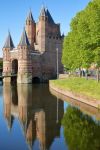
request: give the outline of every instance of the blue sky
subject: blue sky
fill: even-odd
[[[10,30],[13,40],[15,47],[19,43],[20,37],[24,26],[25,20],[30,9],[31,8],[33,15],[34,19],[37,21],[39,16],[40,10],[43,3],[47,6],[53,18],[56,23],[61,23],[61,32],[67,34],[70,29],[70,22],[72,18],[76,15],[76,13],[85,8],[89,1],[92,1],[90,0],[0,0],[0,58],[2,55],[2,48],[4,44],[6,37],[7,37],[8,29]]]

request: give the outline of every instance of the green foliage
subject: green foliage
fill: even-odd
[[[98,0],[94,0],[90,2],[87,7],[76,15],[72,20],[72,21],[70,25],[71,26],[71,30],[65,38],[64,40],[63,49],[62,63],[67,67],[71,69],[71,70],[82,67],[89,68],[89,67],[93,62],[97,64],[100,68],[100,1]]]
[[[69,150],[99,150],[100,148],[100,121],[96,122],[92,119],[93,118],[89,116],[82,113],[79,109],[74,107],[68,106],[68,107],[65,114],[64,115],[62,122],[64,129],[64,135],[66,143],[68,144]]]
[[[3,61],[0,61],[0,68],[3,68]]]
[[[65,79],[60,80],[62,79],[58,80],[54,80],[50,81],[53,85],[65,91],[65,90],[72,91],[74,93],[81,94],[79,95],[84,95],[91,98],[92,99],[100,100],[100,83],[96,84],[98,83],[96,81],[91,79],[89,80],[85,80],[85,78],[70,77]]]

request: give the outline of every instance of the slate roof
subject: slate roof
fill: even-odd
[[[27,20],[33,21],[34,22],[33,16],[31,11],[31,9],[27,18]]]
[[[54,24],[54,21],[48,9],[43,6],[40,13],[40,16],[44,16],[48,17],[48,22],[52,24]]]
[[[11,35],[10,36],[10,32],[8,32],[8,37],[7,35],[6,41],[3,48],[8,48],[13,49],[14,47],[14,46]]]
[[[46,7],[46,14],[48,18],[48,22],[54,24],[54,21],[48,9]]]
[[[29,46],[30,44],[26,33],[25,28],[24,28],[21,38],[19,45],[20,46]]]

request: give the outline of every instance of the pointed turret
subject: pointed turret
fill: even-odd
[[[25,28],[22,34],[21,39],[18,46],[18,59],[19,57],[18,62],[18,66],[21,66],[19,67],[18,68],[18,72],[17,83],[31,83],[32,81],[31,82],[32,78],[31,80],[32,76],[32,67],[31,52],[31,47],[26,33]]]
[[[8,35],[6,39],[5,43],[3,47],[3,75],[11,75],[11,67],[10,56],[10,52],[14,47],[14,45],[9,31],[8,34]],[[4,82],[10,82],[10,76],[8,80],[8,78],[4,78],[3,81]]]
[[[26,20],[25,31],[26,29],[27,37],[28,37],[31,48],[32,49],[34,49],[34,45],[36,38],[36,24],[33,18],[33,16],[31,10],[30,11]]]
[[[8,32],[8,35],[5,43],[3,48],[8,48],[13,49],[14,47],[14,46],[11,35],[10,36],[10,32]]]
[[[20,46],[30,46],[30,44],[26,33],[25,28],[24,28],[21,38],[19,45]]]
[[[46,44],[46,40],[47,34],[46,29],[48,26],[48,20],[45,7],[43,6],[42,6],[39,17],[39,20],[37,26],[37,42],[39,46],[38,48],[40,52],[44,52],[46,49],[45,50]]]
[[[43,6],[40,13],[40,17],[39,18],[43,17],[41,18],[45,17],[46,19],[44,20],[48,20],[49,23],[54,24],[54,21],[48,9]]]
[[[45,16],[43,17],[47,16],[46,11],[44,6],[43,5],[40,13],[40,17]]]
[[[33,18],[33,16],[31,10],[30,10],[29,14],[26,20],[27,21],[31,21],[35,22]]]
[[[48,22],[52,24],[54,24],[54,21],[48,9],[46,7],[46,14],[48,18]]]

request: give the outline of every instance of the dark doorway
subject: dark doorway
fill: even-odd
[[[16,59],[12,61],[12,74],[17,74],[18,70],[18,60]]]
[[[32,83],[38,84],[39,82],[40,84],[40,78],[39,77],[35,77],[32,79]]]
[[[14,85],[17,83],[17,79],[18,67],[18,60],[16,59],[15,58],[12,62],[12,71],[11,84]]]
[[[15,76],[11,76],[11,85],[16,85],[17,83],[17,75]]]

